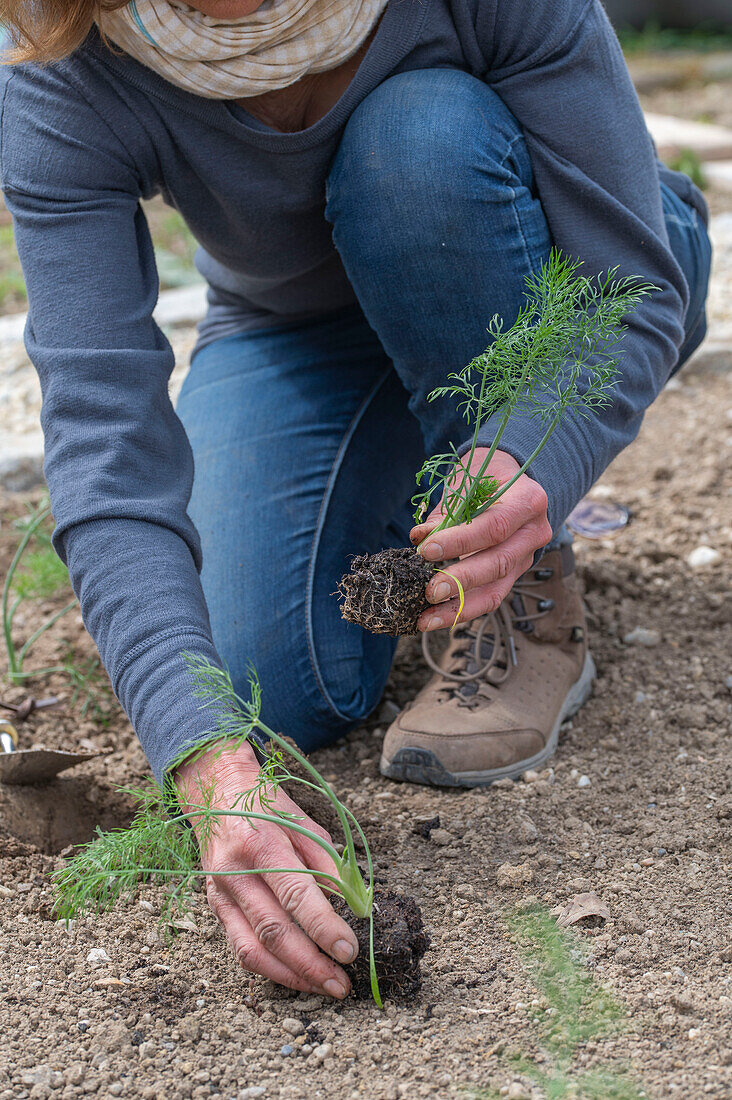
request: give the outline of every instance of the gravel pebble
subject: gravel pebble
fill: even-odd
[[[312,1054],[312,1056],[317,1062],[322,1062],[333,1053],[333,1047],[331,1043],[325,1042],[314,1047]]]
[[[295,1037],[304,1033],[305,1028],[302,1022],[298,1019],[291,1017],[283,1020],[281,1025],[283,1031],[292,1036]]]
[[[623,636],[623,643],[631,645],[638,645],[646,647],[654,647],[660,644],[661,640],[661,636],[658,630],[637,626]]]
[[[717,550],[706,545],[701,545],[693,550],[687,557],[687,563],[693,569],[701,568],[718,563],[721,559],[721,553]]]
[[[86,959],[87,962],[91,967],[96,968],[110,962],[111,961],[110,957],[104,948],[93,948],[88,952]]]
[[[497,871],[497,882],[499,887],[515,888],[530,883],[533,879],[533,872],[528,862],[525,862],[517,865],[506,863],[500,866]]]

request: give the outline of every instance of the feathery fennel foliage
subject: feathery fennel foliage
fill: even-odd
[[[494,342],[460,371],[449,375],[449,384],[433,390],[427,399],[453,398],[458,411],[473,429],[470,449],[462,458],[452,443],[448,452],[428,458],[415,479],[420,490],[413,498],[417,523],[424,517],[437,487],[442,491],[444,516],[437,531],[473,520],[494,504],[531,465],[566,415],[585,416],[610,404],[609,392],[618,380],[618,347],[627,328],[623,321],[654,288],[634,277],[616,278],[617,268],[594,279],[577,274],[581,264],[554,250],[538,272],[527,277],[526,299],[513,326],[505,331],[502,320],[497,314],[488,327]],[[515,475],[502,486],[487,470],[512,415],[526,415],[539,425],[537,446]],[[470,469],[483,425],[494,416],[500,417],[487,454],[478,471]]]
[[[212,750],[231,751],[246,742],[254,743],[257,730],[275,747],[263,762],[253,788],[238,793],[228,810],[218,803],[215,789],[200,779],[194,796],[189,789],[184,796],[171,781],[164,798],[154,783],[139,789],[121,788],[136,798],[139,807],[130,827],[101,833],[54,875],[57,915],[65,920],[91,910],[104,911],[148,880],[168,882],[161,923],[166,924],[189,900],[196,880],[207,875],[234,875],[299,873],[314,875],[322,889],[342,897],[356,917],[370,919],[371,987],[376,1005],[382,1007],[373,955],[373,864],[369,847],[358,820],[338,798],[314,766],[290,743],[261,722],[261,689],[254,671],[250,677],[250,699],[244,699],[235,693],[229,674],[196,654],[182,654],[194,684],[194,693],[211,712],[213,735],[192,752],[186,749],[176,763],[197,759]],[[200,864],[223,819],[229,817],[273,824],[305,836],[327,852],[336,867],[333,875],[301,868],[259,868],[236,871],[204,872]],[[338,817],[345,839],[342,852],[303,824],[301,815],[277,807],[276,794],[283,783],[300,784],[317,792],[330,801]],[[366,881],[358,866],[355,847],[356,834],[364,847],[367,865]],[[307,775],[294,774],[287,759]]]

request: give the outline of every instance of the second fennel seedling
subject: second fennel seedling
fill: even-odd
[[[626,330],[624,320],[654,288],[634,277],[617,279],[617,269],[593,278],[579,275],[580,262],[568,259],[555,249],[536,275],[527,276],[526,300],[514,324],[507,330],[497,315],[489,326],[492,344],[460,371],[449,375],[447,384],[430,392],[429,401],[448,397],[471,429],[470,443],[462,455],[452,443],[447,452],[429,457],[416,476],[418,491],[413,500],[416,522],[423,520],[431,503],[442,496],[442,519],[430,535],[462,523],[469,523],[493,506],[529,468],[567,415],[585,416],[610,405],[610,392],[618,380],[618,347]],[[340,584],[343,617],[375,633],[415,634],[419,617],[428,605],[423,591],[434,569],[409,547],[356,557]],[[512,418],[521,414],[537,424],[535,445],[517,472],[502,486],[488,470]],[[488,449],[477,469],[471,467],[490,420],[493,424]]]
[[[190,790],[184,795],[171,785],[165,802],[156,789],[131,791],[138,801],[139,811],[129,828],[101,834],[54,876],[57,895],[57,916],[68,919],[90,909],[105,910],[148,879],[169,882],[164,920],[187,905],[195,881],[205,875],[306,874],[315,876],[321,888],[343,902],[359,923],[367,922],[368,970],[365,985],[380,1008],[382,1003],[374,949],[374,873],[371,852],[359,822],[300,750],[261,721],[261,690],[255,674],[250,679],[251,699],[245,700],[235,693],[229,674],[195,654],[183,654],[196,694],[212,712],[214,736],[182,759],[190,760],[217,748],[227,752],[246,742],[252,743],[257,730],[274,747],[262,765],[254,787],[237,795],[230,809],[217,805],[215,789],[200,785],[193,801]],[[306,837],[326,851],[336,868],[332,875],[303,868],[259,868],[220,872],[202,871],[199,856],[204,854],[223,819],[238,818],[254,824],[271,823]],[[283,783],[301,785],[325,797],[337,815],[345,841],[342,851],[303,824],[300,816],[277,807],[276,794]],[[405,988],[412,988],[419,975],[419,960],[426,949],[426,937],[423,948],[418,941],[407,953],[413,972],[405,975]],[[357,863],[356,837],[363,846],[367,867],[365,879]],[[400,992],[399,975],[387,975],[386,992]]]

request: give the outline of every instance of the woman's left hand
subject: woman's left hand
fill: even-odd
[[[496,610],[519,578],[531,566],[536,551],[546,545],[553,535],[547,516],[547,495],[539,484],[524,473],[494,505],[471,522],[440,531],[423,545],[420,552],[426,561],[433,562],[461,559],[447,568],[447,573],[459,579],[465,592],[465,604],[458,621],[464,622]],[[420,632],[453,626],[459,605],[457,585],[442,571],[430,580],[426,591],[427,599],[436,606],[423,612],[418,623]],[[519,464],[508,453],[497,451],[487,469],[503,486],[519,470]],[[424,522],[411,530],[410,539],[416,545],[438,526],[443,514],[440,504]],[[487,454],[487,448],[476,448],[470,470],[479,469]]]

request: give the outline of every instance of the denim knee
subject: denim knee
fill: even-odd
[[[532,188],[532,166],[521,128],[495,91],[470,74],[456,70],[435,70],[400,73],[381,84],[359,105],[348,122],[328,178],[326,216],[332,222],[351,213],[364,232],[379,232],[375,242],[383,243],[383,228],[388,224],[390,233],[419,226],[422,232],[432,219],[441,234],[450,233],[452,220],[459,231],[461,198],[474,200],[477,190],[483,203],[513,201],[519,188]]]
[[[695,208],[686,202],[666,185],[662,184],[662,196],[665,220],[671,249],[684,274],[689,290],[689,302],[685,323],[685,338],[679,353],[679,358],[672,375],[680,369],[702,342],[706,333],[706,304],[712,260],[712,248],[707,229]]]
[[[317,688],[311,673],[304,675],[297,662],[288,665],[287,657],[268,659],[266,654],[255,650],[257,678],[261,689],[262,704],[261,717],[263,722],[272,729],[283,733],[294,741],[301,750],[308,753],[333,743],[348,732],[357,723],[336,712],[325,697]],[[250,666],[238,668],[235,661],[229,667],[235,689],[242,698],[247,699],[252,695],[249,683]]]
[[[395,646],[393,639],[378,638],[376,655],[350,653],[345,646],[343,661],[324,665],[304,642],[301,632],[292,628],[283,630],[274,623],[272,638],[279,640],[276,646],[268,644],[269,634],[267,627],[260,623],[261,636],[253,638],[241,648],[249,656],[246,665],[236,652],[228,666],[237,693],[246,699],[252,695],[248,680],[253,665],[256,669],[262,697],[262,719],[266,725],[291,737],[303,751],[310,752],[336,742],[370,714],[378,704],[387,680]]]

